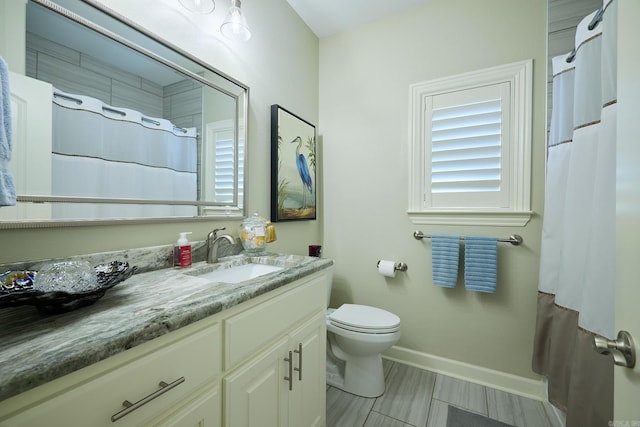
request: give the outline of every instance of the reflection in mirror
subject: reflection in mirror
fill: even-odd
[[[56,4],[46,0],[28,0],[26,17],[26,76],[10,72],[12,122],[14,126],[14,152],[10,167],[16,181],[19,202],[17,206],[0,209],[0,227],[17,227],[34,222],[59,225],[113,220],[188,219],[219,217],[231,218],[244,216],[244,167],[248,89],[164,42],[143,33],[127,20],[91,0],[57,0]],[[33,129],[38,129],[39,135],[33,138]]]

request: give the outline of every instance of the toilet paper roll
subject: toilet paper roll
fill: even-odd
[[[380,260],[378,264],[378,272],[382,275],[388,277],[395,277],[396,273],[395,268],[395,261],[385,260]]]

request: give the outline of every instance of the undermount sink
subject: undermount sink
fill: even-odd
[[[237,283],[252,279],[274,272],[282,270],[284,268],[280,266],[253,263],[248,263],[240,265],[201,273],[195,272],[189,274],[197,277],[207,279],[216,282],[233,283]]]

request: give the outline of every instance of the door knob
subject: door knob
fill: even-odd
[[[619,331],[618,335],[616,340],[611,340],[601,337],[595,336],[593,342],[593,348],[598,352],[605,355],[612,354],[616,365],[632,368],[635,366],[636,357],[635,344],[630,334],[626,331]]]

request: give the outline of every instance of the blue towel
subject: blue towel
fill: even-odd
[[[491,293],[495,292],[496,288],[497,274],[497,238],[489,237],[469,236],[465,236],[465,259],[464,263],[465,271],[464,275],[465,279],[465,287],[467,290]]]
[[[11,120],[10,105],[9,76],[7,64],[1,56],[0,59],[0,206],[12,206],[16,204],[16,193],[14,180],[8,169],[11,158]]]
[[[432,235],[431,241],[432,243],[432,276],[434,285],[449,288],[453,288],[457,285],[460,245],[460,236],[452,235]]]

